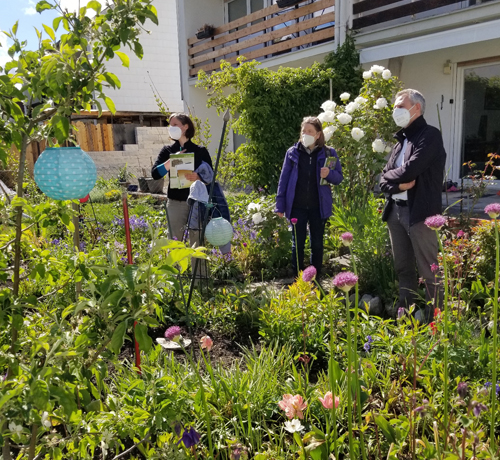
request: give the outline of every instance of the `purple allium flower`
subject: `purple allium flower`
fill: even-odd
[[[457,387],[457,391],[460,397],[460,398],[465,399],[466,395],[467,397],[468,389],[468,384],[465,382],[459,382],[458,386]]]
[[[369,352],[371,347],[370,343],[368,342],[366,342],[363,347],[366,352]]]
[[[400,319],[404,317],[405,313],[405,309],[403,307],[399,307],[401,308],[398,308],[397,317],[397,319]]]
[[[423,406],[420,406],[414,409],[414,412],[418,413],[422,413],[424,412],[426,408],[425,405],[421,405]]]
[[[439,270],[439,266],[437,264],[433,263],[430,267],[433,274],[436,274]]]
[[[245,242],[243,242],[243,247],[247,247],[247,243]]]
[[[358,276],[351,272],[344,272],[337,274],[333,280],[333,285],[339,289],[340,289],[347,293],[351,288],[355,286],[358,281]]]
[[[457,238],[463,238],[465,236],[465,232],[463,230],[459,230],[457,234]]]
[[[491,203],[485,207],[484,212],[488,214],[492,219],[497,219],[500,215],[500,203]]]
[[[353,241],[353,237],[352,233],[348,232],[346,232],[341,235],[341,239],[344,246],[349,246],[351,245]]]
[[[317,272],[316,268],[312,265],[311,265],[304,270],[302,276],[302,280],[306,282],[310,282],[314,280],[317,274]]]
[[[181,330],[179,326],[171,326],[166,330],[164,335],[167,340],[178,342],[180,338],[181,332]]]
[[[294,218],[290,219],[290,220],[293,225],[297,224],[298,220],[297,218]]]
[[[483,412],[488,410],[487,406],[481,403],[476,403],[473,408],[473,412],[476,417],[480,417],[478,416]]]
[[[438,230],[445,225],[447,221],[447,217],[438,214],[430,217],[426,218],[424,224],[428,227],[434,230]]]
[[[188,428],[183,430],[182,438],[178,441],[177,445],[178,444],[182,441],[183,442],[185,447],[189,449],[190,448],[195,445],[199,443],[200,439],[200,435],[198,434],[194,428]]]

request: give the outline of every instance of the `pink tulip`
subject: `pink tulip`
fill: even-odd
[[[332,409],[333,407],[333,396],[331,391],[328,391],[325,395],[324,399],[320,397],[318,398],[322,404],[325,409]],[[335,396],[335,408],[338,408],[340,400],[338,396]]]
[[[285,394],[282,399],[278,404],[280,408],[285,411],[285,415],[290,419],[292,419],[296,417],[300,419],[304,418],[303,411],[307,408],[307,403],[303,399],[301,395],[297,395]]]
[[[203,336],[200,340],[201,348],[203,349],[207,349],[205,350],[210,351],[213,345],[213,340],[208,336]]]

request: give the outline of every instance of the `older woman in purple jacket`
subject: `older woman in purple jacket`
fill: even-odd
[[[302,122],[300,140],[286,152],[278,187],[275,212],[281,217],[285,216],[295,225],[295,230],[292,234],[292,264],[294,275],[298,276],[299,270],[304,270],[304,249],[307,232],[307,223],[309,228],[311,250],[311,264],[316,268],[318,277],[320,276],[323,256],[323,239],[326,220],[332,215],[332,196],[330,184],[339,185],[343,178],[341,164],[334,149],[326,146],[321,121],[315,117],[305,117]],[[329,162],[332,169],[325,165]],[[337,160],[330,161],[331,156]],[[330,163],[335,161],[335,167]]]

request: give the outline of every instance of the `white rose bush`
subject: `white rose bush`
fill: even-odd
[[[339,156],[342,165],[344,180],[336,189],[340,194],[341,201],[344,206],[350,203],[354,206],[367,202],[367,197],[376,184],[377,178],[385,163],[387,154],[393,143],[393,133],[398,129],[392,119],[392,106],[390,102],[401,88],[399,80],[391,74],[390,70],[378,65],[373,65],[370,70],[365,71],[363,75],[364,83],[358,96],[347,93],[340,94],[341,104],[337,104],[333,101],[325,101],[321,106],[323,112],[317,116],[323,124],[323,129],[327,144],[335,148]]]

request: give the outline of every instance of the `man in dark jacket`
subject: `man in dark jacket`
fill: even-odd
[[[441,305],[441,289],[437,272],[438,241],[434,230],[429,229],[423,221],[428,217],[442,212],[441,194],[446,157],[441,134],[438,129],[427,124],[423,116],[425,109],[425,99],[421,93],[412,89],[406,89],[396,95],[393,116],[395,123],[402,128],[395,136],[398,141],[391,153],[389,160],[382,173],[380,183],[381,189],[386,195],[387,202],[383,217],[388,224],[396,272],[399,282],[399,304],[388,313],[395,315],[400,307],[407,308],[415,302],[418,285],[416,266],[420,275],[425,280],[427,304],[423,312],[415,314],[417,318],[428,322],[432,321],[434,309],[433,303]]]

